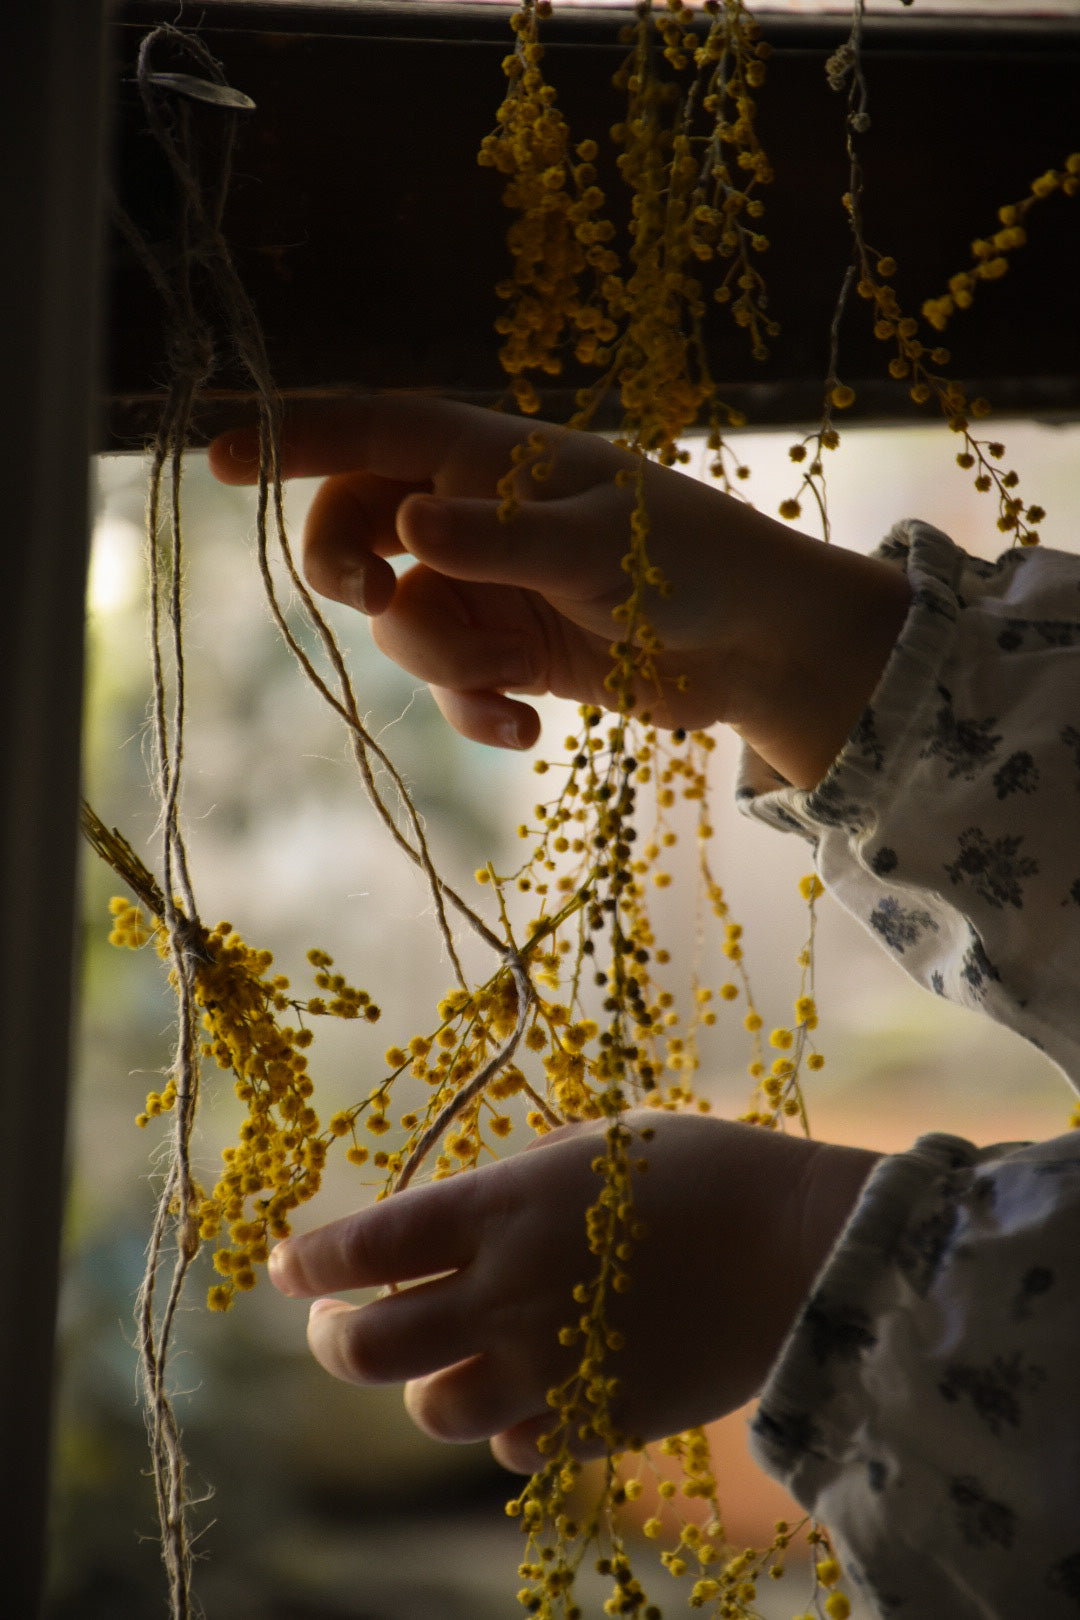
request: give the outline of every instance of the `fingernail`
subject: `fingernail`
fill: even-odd
[[[340,599],[360,612],[367,612],[367,599],[366,578],[364,572],[360,570],[343,574],[339,581]]]
[[[279,1244],[270,1251],[267,1263],[268,1274],[273,1284],[282,1292],[291,1293],[285,1273],[286,1261],[285,1244]]]
[[[417,496],[412,499],[409,517],[409,525],[422,543],[441,544],[448,538],[448,522],[445,504],[436,498],[427,496]]]
[[[249,435],[229,437],[226,442],[228,455],[232,459],[245,465],[252,465],[258,461],[259,455],[257,446],[253,446]]]
[[[497,737],[502,746],[520,750],[523,746],[520,721],[508,719],[500,722],[497,728]]]
[[[309,1308],[309,1318],[335,1310],[341,1306],[343,1302],[331,1297],[319,1297],[312,1301]]]

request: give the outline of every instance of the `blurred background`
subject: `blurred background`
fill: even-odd
[[[196,1591],[211,1620],[479,1620],[514,1613],[521,1534],[501,1510],[514,1487],[482,1447],[442,1447],[424,1438],[405,1419],[397,1389],[349,1389],[326,1377],[305,1352],[303,1308],[278,1297],[264,1280],[223,1318],[202,1309],[207,1271],[197,1270],[176,1336],[172,1372],[196,1496]],[[265,609],[254,559],[252,499],[220,488],[192,454],[184,480],[189,706],[185,807],[194,882],[206,922],[226,917],[302,988],[308,948],[320,945],[384,1008],[380,1024],[321,1029],[311,1059],[322,1117],[367,1091],[387,1045],[431,1028],[433,1005],[451,983],[423,884],[392,846],[362,796],[342,733],[298,674]],[[50,1620],[155,1616],[166,1610],[133,1349],[133,1309],[155,1195],[156,1125],[139,1132],[133,1118],[171,1053],[171,1005],[156,955],[109,948],[107,903],[117,881],[86,856],[81,1035],[72,1121],[49,1603]],[[951,1130],[981,1143],[1058,1134],[1068,1123],[1070,1092],[1045,1059],[1006,1032],[914,988],[864,930],[824,898],[818,911],[817,984],[824,1071],[808,1077],[813,1134],[887,1150],[905,1148],[924,1130]],[[96,810],[157,870],[156,806],[147,782],[149,674],[141,538],[146,468],[137,456],[97,463],[98,511],[88,597],[90,660],[85,722],[85,789]],[[521,856],[515,830],[539,796],[530,758],[483,750],[450,732],[425,690],[380,657],[360,617],[329,604],[370,723],[406,779],[425,820],[437,866],[472,897],[477,866],[514,867]],[[983,557],[1000,550],[994,508],[954,465],[955,440],[941,427],[850,431],[829,467],[835,542],[868,551],[900,516],[922,516]],[[714,754],[715,863],[745,942],[748,967],[765,1025],[789,1019],[806,916],[796,882],[811,866],[806,846],[739,818],[730,802],[736,750],[724,734]],[[994,423],[1027,500],[1045,506],[1044,544],[1080,550],[1080,429]],[[736,1546],[770,1540],[775,1518],[802,1516],[746,1457],[744,1412],[715,1426],[715,1449],[729,1534]],[[746,1108],[748,1050],[739,1003],[703,1039],[700,1088],[723,1114]],[[797,485],[785,434],[739,436],[754,502],[771,512]],[[227,1076],[208,1075],[197,1151],[203,1179],[210,1181],[239,1114]],[[656,907],[659,933],[685,976],[693,959],[692,874],[687,870]],[[364,1172],[338,1166],[306,1220],[315,1225],[371,1196]],[[793,1561],[789,1578],[762,1596],[763,1615],[789,1615],[805,1606],[809,1580]],[[541,751],[554,758],[577,717],[546,704]],[[647,1551],[640,1564],[651,1594],[671,1613],[684,1602]],[[296,536],[314,485],[290,486],[287,511]],[[715,936],[701,971],[714,985],[724,977]]]

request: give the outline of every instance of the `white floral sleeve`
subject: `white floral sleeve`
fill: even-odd
[[[981,1148],[953,1137],[931,1136],[879,1164],[767,1382],[752,1430],[757,1456],[836,1536],[880,1614],[910,1620],[1060,1620],[1080,1616],[1080,1133],[1052,1141]],[[876,692],[838,759],[814,790],[795,790],[748,753],[738,793],[748,813],[812,840],[822,881],[913,977],[932,992],[976,1008],[1024,1034],[1080,1086],[1080,557],[1014,548],[993,565],[970,558],[940,532],[913,520],[894,530],[877,554],[906,568],[913,592],[912,609]]]

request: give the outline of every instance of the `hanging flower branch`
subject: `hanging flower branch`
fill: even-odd
[[[657,728],[665,647],[650,619],[674,587],[650,556],[645,467],[687,462],[686,433],[704,430],[714,476],[729,490],[748,473],[728,437],[745,419],[722,398],[704,319],[711,306],[730,314],[734,338],[760,360],[779,331],[762,268],[771,164],[757,132],[757,98],[766,83],[770,48],[741,0],[706,0],[703,17],[677,0],[641,0],[620,36],[626,54],[614,78],[626,107],[608,134],[628,209],[624,235],[608,207],[597,140],[574,141],[544,67],[549,0],[521,0],[503,69],[507,91],[478,160],[498,173],[509,210],[509,273],[498,282],[500,357],[518,410],[535,414],[541,386],[571,359],[587,372],[570,425],[587,429],[610,394],[620,401],[619,444],[630,456],[617,478],[634,494],[625,554],[626,595],[613,612],[606,708],[584,704],[561,761],[537,760],[537,776],[557,784],[518,827],[526,852],[515,870],[476,872],[488,918],[442,879],[405,781],[366,726],[340,648],[295,565],[284,523],[280,468],[281,414],[261,332],[221,231],[236,120],[252,110],[196,36],[162,27],[143,40],[137,74],[148,126],[168,160],[178,194],[177,249],[154,250],[121,214],[120,223],[160,292],[171,322],[173,379],[151,455],[147,502],[155,770],[161,809],[160,879],[88,808],[84,830],[132,894],[112,902],[112,943],[157,950],[177,997],[177,1046],[166,1084],[146,1097],[138,1125],[172,1130],[138,1313],[143,1382],[173,1620],[191,1614],[189,1499],[167,1368],[177,1309],[193,1260],[205,1245],[214,1255],[209,1307],[220,1312],[253,1287],[273,1241],[288,1235],[295,1210],[316,1196],[334,1151],[385,1198],[425,1175],[439,1180],[475,1166],[512,1132],[516,1113],[539,1135],[568,1120],[604,1123],[586,1234],[591,1271],[575,1286],[559,1341],[572,1354],[568,1375],[551,1389],[543,1466],[506,1508],[525,1532],[519,1600],[526,1613],[575,1620],[574,1580],[587,1557],[612,1584],[606,1613],[659,1617],[628,1551],[623,1515],[654,1482],[659,1505],[643,1526],[668,1577],[685,1578],[688,1605],[725,1619],[754,1616],[758,1581],[780,1576],[796,1536],[812,1547],[815,1612],[839,1620],[851,1611],[825,1530],[780,1522],[768,1548],[740,1551],[729,1545],[705,1432],[694,1428],[658,1446],[683,1472],[680,1488],[616,1417],[621,1330],[612,1305],[630,1286],[642,1229],[634,1185],[647,1168],[650,1134],[621,1122],[631,1106],[707,1109],[694,1087],[699,1035],[730,1007],[749,1039],[749,1124],[810,1132],[803,1075],[821,1068],[813,952],[819,879],[801,881],[808,922],[791,1016],[767,1032],[746,967],[744,934],[712,869],[708,733]],[[360,779],[393,845],[422,872],[454,977],[423,1031],[388,1046],[380,1079],[350,1106],[322,1118],[313,1052],[318,1019],[374,1024],[380,1008],[313,947],[314,994],[302,994],[227,922],[204,924],[190,878],[180,812],[186,712],[182,596],[181,470],[194,404],[222,339],[243,361],[260,408],[257,559],[270,611],[304,676],[346,729]],[[824,456],[839,446],[838,416],[855,401],[840,365],[851,292],[869,305],[876,335],[892,350],[887,369],[919,404],[936,402],[962,443],[957,461],[998,498],[1000,528],[1033,545],[1041,510],[1020,500],[1001,445],[972,432],[988,408],[947,375],[950,355],[902,310],[891,284],[897,263],[865,242],[858,142],[870,124],[858,0],[849,39],[828,63],[828,83],[848,97],[846,213],[854,246],[832,321],[820,424],[790,449],[802,481],[779,511],[794,520],[809,498],[829,535]],[[999,214],[1000,231],[973,246],[974,265],[921,310],[936,334],[1023,243],[1027,213],[1046,194],[1076,194],[1080,157],[1074,153]],[[671,959],[650,918],[651,893],[668,888],[681,808],[695,820],[698,938],[688,1005],[667,980]],[[191,1153],[205,1067],[227,1073],[246,1114],[210,1188],[197,1181]],[[512,532],[524,480],[549,478],[559,452],[549,433],[524,427],[499,491]],[[491,952],[486,977],[470,983],[458,952],[456,929],[467,929]],[[216,162],[195,157],[194,117],[215,119]],[[585,1475],[576,1450],[585,1436],[606,1453],[598,1475]],[[405,1076],[424,1085],[423,1101],[400,1112],[394,1089]],[[156,72],[155,53],[166,43],[193,72]],[[274,568],[285,572],[296,608],[282,603]],[[716,984],[703,966],[713,955],[724,965]]]

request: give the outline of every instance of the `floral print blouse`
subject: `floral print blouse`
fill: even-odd
[[[836,1537],[854,1580],[880,1615],[905,1620],[1072,1620],[1080,1615],[1080,1130],[1047,1142],[980,1146],[936,1134],[879,1163],[767,1381],[751,1431],[755,1455]],[[812,840],[824,884],[927,991],[984,1011],[1046,1052],[1080,1090],[1080,556],[1013,548],[993,564],[971,558],[930,525],[910,520],[894,529],[877,554],[905,568],[912,588],[911,610],[872,700],[826,777],[812,790],[795,789],[748,752],[737,793],[748,814]]]

